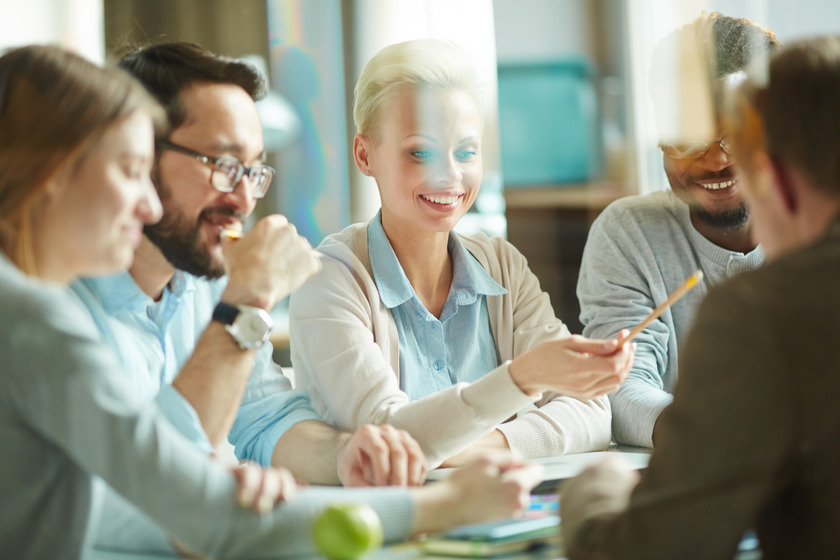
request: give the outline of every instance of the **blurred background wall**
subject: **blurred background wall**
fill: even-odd
[[[381,47],[399,41],[422,37],[448,38],[462,45],[473,58],[485,84],[485,176],[480,199],[460,227],[465,231],[482,230],[507,237],[525,254],[557,311],[574,332],[579,329],[574,291],[581,252],[591,220],[615,197],[666,188],[646,77],[652,46],[668,32],[706,12],[718,10],[729,16],[748,17],[774,30],[783,42],[817,33],[840,32],[840,9],[836,0],[491,0],[27,0],[0,0],[0,48],[36,42],[59,43],[97,62],[105,62],[116,48],[149,42],[188,40],[231,57],[243,57],[263,68],[272,87],[268,99],[260,104],[270,161],[279,172],[256,214],[284,212],[313,243],[350,223],[371,218],[379,203],[374,183],[357,172],[349,156],[354,130],[351,117],[352,87],[364,63]]]

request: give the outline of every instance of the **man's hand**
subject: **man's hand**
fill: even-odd
[[[340,446],[337,456],[337,468],[340,481],[346,486],[417,486],[424,482],[427,470],[425,457],[419,445],[406,431],[397,429],[389,425],[365,425],[352,434],[345,435],[346,439]]]
[[[263,468],[254,463],[243,463],[230,469],[236,479],[238,486],[237,498],[242,508],[252,508],[258,513],[267,513],[278,503],[282,501],[288,501],[294,498],[297,486],[292,474],[286,468]]]
[[[639,475],[624,458],[617,454],[608,454],[603,461],[587,468],[578,476],[562,484],[560,502],[562,523],[561,527],[564,541],[568,545],[575,537],[580,526],[589,519],[596,516],[619,513],[627,508],[632,491],[638,483]]]
[[[221,300],[231,304],[245,304],[269,310],[280,300],[289,295],[320,270],[318,255],[312,248],[307,240],[298,234],[295,228],[283,215],[269,215],[258,221],[248,233],[237,239],[231,239],[223,234],[221,241],[229,281]]]

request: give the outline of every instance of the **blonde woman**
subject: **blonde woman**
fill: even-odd
[[[482,235],[462,236],[452,231],[478,195],[482,176],[482,121],[473,69],[462,51],[452,43],[420,39],[385,47],[365,66],[356,86],[354,160],[359,171],[376,179],[382,204],[380,213],[368,224],[357,224],[325,239],[321,246],[323,270],[291,298],[292,361],[299,385],[308,389],[317,411],[341,429],[352,429],[366,423],[389,423],[408,432],[419,442],[431,465],[455,466],[487,448],[508,449],[525,458],[603,449],[610,443],[610,409],[606,394],[616,389],[628,371],[633,352],[629,344],[616,352],[617,342],[572,336],[556,315],[523,256],[507,242]],[[523,408],[531,409],[506,423]]]
[[[129,266],[145,225],[161,218],[161,206],[148,175],[154,156],[153,116],[163,123],[162,110],[149,99],[142,87],[124,75],[105,70],[55,47],[23,47],[0,56],[0,316],[0,447],[4,451],[0,467],[0,551],[11,558],[76,558],[84,556],[98,522],[104,480],[181,543],[194,550],[219,557],[261,557],[313,553],[312,524],[325,505],[336,501],[369,503],[380,515],[387,541],[468,522],[508,516],[526,504],[528,492],[539,479],[539,470],[502,460],[478,462],[441,485],[412,489],[337,490],[327,489],[300,490],[293,500],[274,505],[283,496],[290,499],[294,484],[275,471],[237,470],[234,475],[246,478],[239,501],[269,515],[265,516],[237,504],[237,478],[181,436],[150,400],[138,397],[84,307],[65,287],[78,276],[113,272]]]

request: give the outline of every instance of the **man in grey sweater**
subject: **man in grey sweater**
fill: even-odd
[[[636,337],[637,350],[634,365],[621,389],[610,395],[613,414],[613,439],[622,444],[653,447],[656,421],[669,402],[678,376],[678,348],[691,326],[696,308],[710,287],[735,274],[759,266],[764,254],[754,239],[747,209],[742,201],[728,141],[719,128],[713,137],[695,143],[661,143],[664,166],[671,190],[621,199],[610,205],[593,223],[583,255],[577,291],[585,337],[610,338],[622,329],[634,327],[697,269],[704,272],[704,281]],[[655,47],[651,75],[660,78],[669,71],[667,61],[678,46],[693,45],[707,64],[714,83],[720,86],[779,45],[773,33],[746,19],[735,19],[715,13],[703,16],[665,38]],[[661,130],[663,121],[664,106],[674,102],[662,87],[651,86]],[[690,104],[697,99],[687,94],[680,100],[687,111],[700,110]]]

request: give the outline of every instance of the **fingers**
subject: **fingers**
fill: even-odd
[[[472,510],[471,517],[475,519],[489,520],[501,517],[507,517],[528,506],[531,490],[544,479],[544,470],[541,465],[521,463],[507,454],[496,454],[488,453],[450,475],[448,481],[454,486],[455,492],[460,494],[462,502]]]
[[[617,391],[624,379],[624,375],[615,375],[602,380],[588,391],[586,393],[586,398],[590,399],[599,397]]]
[[[628,331],[623,330],[616,339],[606,340],[591,340],[575,336],[571,337],[570,345],[575,351],[568,359],[567,364],[572,371],[573,377],[576,370],[577,375],[571,379],[564,393],[582,399],[589,399],[615,391],[625,379],[632,366],[635,355],[635,347],[632,343],[618,347],[620,338],[626,335]],[[590,351],[582,354],[579,349],[587,349]],[[603,353],[596,352],[599,348]]]
[[[338,460],[338,473],[341,483],[345,486],[373,486],[386,485],[390,477],[390,456],[388,448],[381,436],[377,427],[372,425],[367,425],[360,428],[349,437],[339,453]]]
[[[426,459],[424,454],[418,442],[405,431],[400,431],[403,435],[403,441],[408,454],[408,471],[407,484],[410,486],[419,486],[424,484],[428,470]]]
[[[395,486],[406,486],[408,483],[408,478],[409,462],[408,453],[404,445],[402,436],[407,434],[388,425],[380,426],[381,434],[389,449],[390,453],[390,477],[388,483]]]
[[[281,501],[289,501],[293,500],[300,485],[291,472],[284,468],[273,468],[268,472],[270,472],[279,479],[279,488],[272,505]]]
[[[321,269],[321,261],[318,254],[309,243],[284,216],[278,214],[268,216],[258,221],[248,233],[235,240],[223,234],[220,242],[229,279],[225,301],[255,305],[268,309],[294,291]]]
[[[237,482],[238,488],[237,498],[241,507],[248,508],[254,504],[261,482],[261,477],[255,465],[247,463],[237,466],[231,469]]]
[[[594,398],[614,392],[619,388],[626,378],[633,364],[635,357],[635,343],[624,345],[619,351],[605,359],[610,361],[612,368],[610,371],[615,371],[615,375],[609,375],[606,377],[598,377],[594,379],[594,384],[588,388],[584,388],[583,396],[587,398]]]
[[[591,354],[597,356],[607,356],[615,352],[619,342],[615,339],[604,340],[602,339],[591,339],[578,335],[573,335],[563,339],[566,347],[580,354]]]
[[[390,485],[401,486],[422,484],[426,474],[426,461],[419,444],[406,432],[389,425],[376,426],[366,425],[353,434],[343,450],[340,461],[345,463],[339,466],[340,477],[343,484],[359,486],[364,485],[386,486]]]
[[[530,491],[544,480],[545,472],[543,466],[538,464],[521,464],[502,473],[499,480],[512,486],[511,490],[514,494],[513,498],[516,502],[515,509],[522,509],[528,506],[530,501]]]
[[[371,484],[377,486],[387,486],[391,478],[391,466],[392,464],[390,450],[385,439],[382,436],[382,428],[371,425],[366,425],[359,429],[356,434],[360,439],[360,449],[365,457],[366,456],[370,471],[369,478],[366,480]]]
[[[245,463],[230,469],[237,481],[238,489],[237,497],[241,506],[245,508],[252,508],[259,513],[267,513],[279,502],[293,499],[296,491],[296,484],[292,475],[288,470],[281,468],[264,468],[252,463]]]
[[[376,447],[383,455],[380,460],[370,463],[374,466],[379,465],[383,470],[377,473],[375,468],[373,474],[377,485],[410,486],[416,486],[422,484],[425,479],[426,471],[426,464],[425,457],[419,445],[409,433],[389,425],[370,426],[384,443],[384,447]]]

